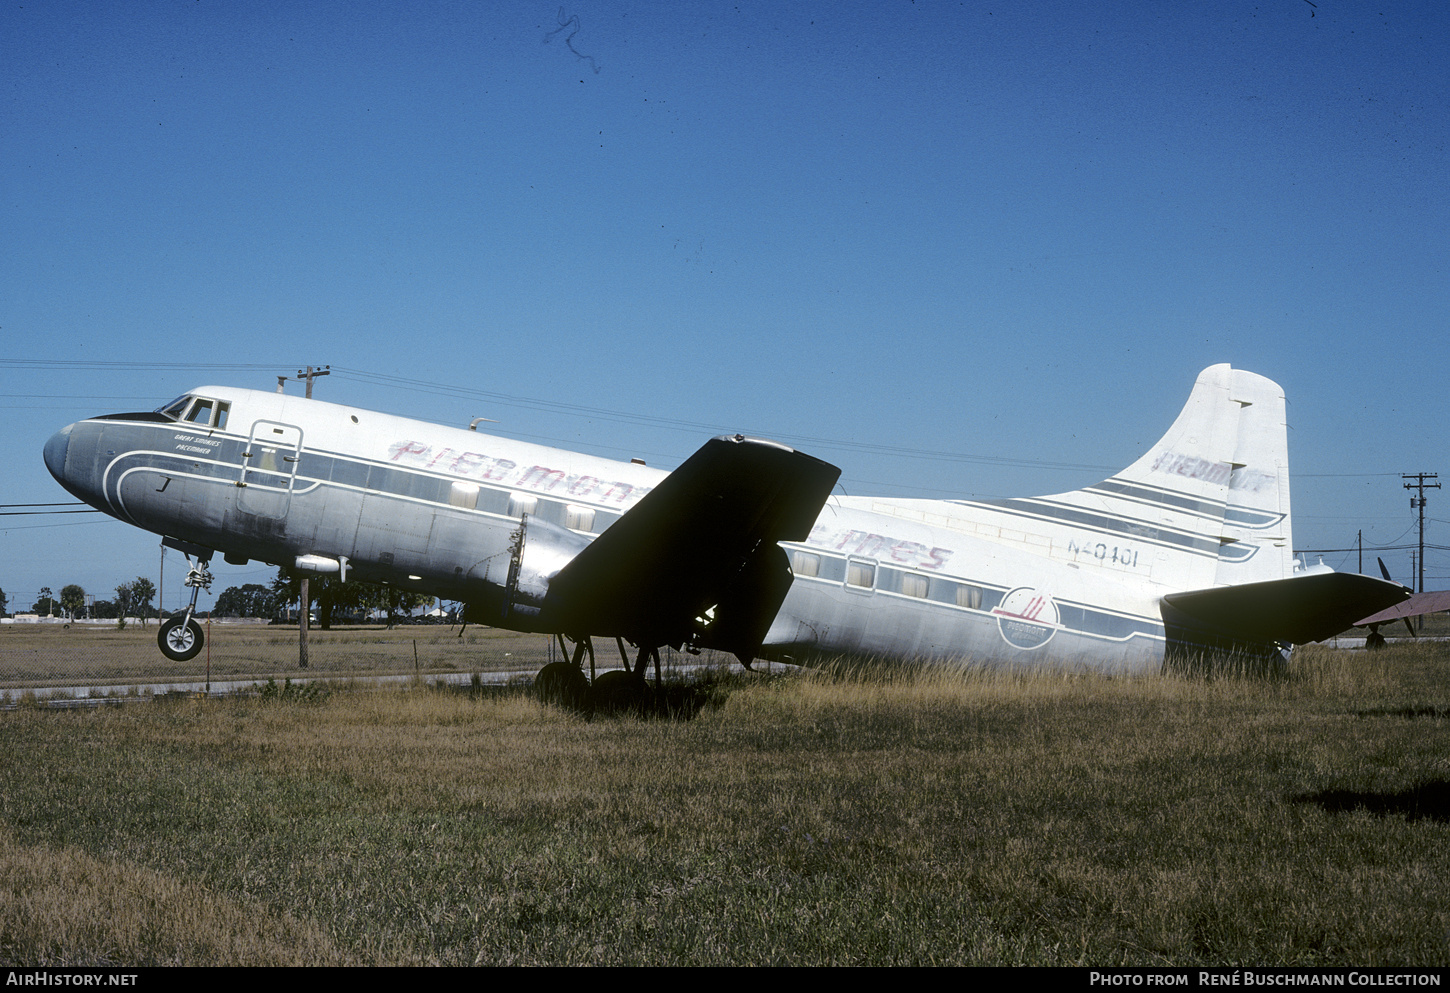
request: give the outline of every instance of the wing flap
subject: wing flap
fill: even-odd
[[[805,539],[840,474],[839,468],[782,445],[738,435],[712,439],[569,562],[551,581],[544,606],[571,634],[619,636],[641,645],[697,643],[753,656],[790,585],[789,564],[776,542]],[[721,638],[711,642],[710,629],[718,630]]]

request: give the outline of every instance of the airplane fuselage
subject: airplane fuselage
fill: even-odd
[[[661,470],[315,400],[223,387],[202,387],[173,404],[170,413],[115,415],[82,421],[57,434],[45,448],[49,469],[73,494],[130,524],[224,554],[229,561],[258,560],[294,568],[300,562],[338,563],[347,579],[385,583],[468,604],[483,623],[530,630],[534,620],[507,613],[505,596],[520,520],[526,514],[567,529],[586,541],[607,529],[669,474]],[[1085,531],[1071,551],[1031,545],[997,529],[996,540],[971,532],[962,508],[934,502],[839,497],[830,499],[806,542],[784,543],[796,577],[759,654],[785,660],[837,654],[1013,661],[1051,652],[1096,667],[1147,668],[1162,661],[1163,627],[1155,596],[1133,562],[1147,564],[1141,548]]]

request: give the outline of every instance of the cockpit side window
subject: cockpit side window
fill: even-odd
[[[191,408],[185,419],[189,422],[206,426],[210,425],[214,404],[212,400],[198,398]]]

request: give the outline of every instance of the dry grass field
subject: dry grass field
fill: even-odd
[[[1427,643],[1373,653],[1304,649],[1286,679],[1114,678],[1082,675],[898,670],[713,676],[698,688],[707,703],[693,719],[582,718],[508,690],[470,693],[421,689],[162,702],[59,711],[26,706],[0,714],[0,961],[9,964],[1361,964],[1444,965],[1450,952],[1450,649]]]

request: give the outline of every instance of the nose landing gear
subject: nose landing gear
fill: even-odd
[[[197,565],[189,569],[185,584],[192,589],[191,602],[184,614],[167,619],[158,630],[158,646],[163,654],[172,661],[188,661],[199,654],[204,644],[204,636],[201,626],[193,619],[199,594],[204,589],[209,592],[213,577],[208,569],[209,559],[198,558]]]

